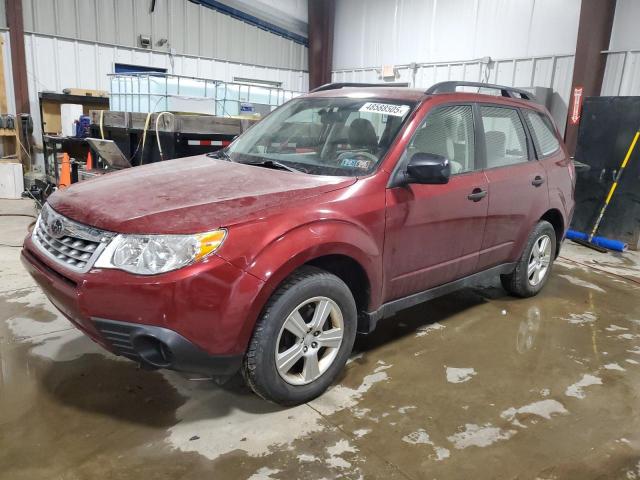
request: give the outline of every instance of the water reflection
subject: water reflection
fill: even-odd
[[[516,349],[518,353],[523,354],[531,350],[534,346],[537,335],[539,331],[542,318],[540,308],[536,306],[531,306],[527,311],[527,318],[522,320],[519,325],[517,334],[516,345]]]

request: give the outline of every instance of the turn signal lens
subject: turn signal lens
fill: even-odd
[[[198,243],[197,251],[194,258],[194,261],[198,261],[217,250],[222,244],[226,236],[226,230],[221,229],[215,231],[197,235],[196,236]]]

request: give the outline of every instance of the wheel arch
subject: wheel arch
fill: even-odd
[[[354,298],[358,312],[366,311],[369,308],[371,296],[371,282],[363,266],[356,260],[350,256],[342,254],[329,254],[315,258],[304,265],[312,265],[329,272],[335,275],[345,283],[351,292]]]
[[[558,209],[551,208],[540,217],[540,220],[544,220],[548,222],[553,226],[556,236],[556,247],[555,251],[556,259],[559,254],[561,244],[564,237],[565,229],[565,224],[564,219],[561,213]]]
[[[323,222],[302,226],[282,236],[253,260],[247,272],[263,280],[265,284],[254,301],[244,327],[245,338],[249,338],[266,304],[273,293],[283,281],[299,268],[306,265],[312,265],[325,270],[341,278],[347,285],[353,294],[359,312],[377,308],[381,291],[382,271],[382,259],[381,250],[372,236],[355,225],[344,222]]]

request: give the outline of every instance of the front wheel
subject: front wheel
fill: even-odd
[[[522,297],[528,297],[536,295],[543,287],[549,277],[556,250],[556,235],[553,226],[548,222],[543,220],[537,223],[530,235],[524,250],[512,273],[501,276],[502,286],[511,294]]]
[[[243,365],[244,378],[253,391],[265,399],[284,405],[294,405],[306,402],[322,394],[335,379],[344,366],[352,349],[356,333],[357,313],[354,299],[347,285],[338,277],[315,267],[306,266],[294,273],[277,289],[268,302],[255,328]]]

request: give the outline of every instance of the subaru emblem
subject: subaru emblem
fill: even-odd
[[[64,229],[64,225],[61,219],[55,219],[50,225],[50,234],[55,238],[59,238],[63,235]]]

